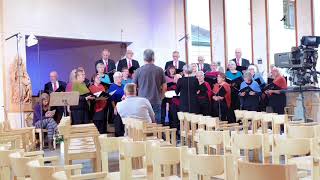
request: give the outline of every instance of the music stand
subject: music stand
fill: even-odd
[[[67,114],[67,106],[75,106],[79,104],[79,92],[75,91],[71,92],[54,92],[50,94],[50,106],[63,106],[64,108],[64,115],[66,118]]]

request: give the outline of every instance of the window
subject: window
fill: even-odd
[[[237,48],[241,48],[242,52],[242,57],[247,59],[251,62],[252,55],[251,36],[251,31],[250,4],[250,0],[227,0],[225,1],[226,15],[227,34],[228,56],[228,60],[233,59],[235,56],[235,49]]]
[[[188,46],[189,52],[189,63],[196,63],[197,61],[197,57],[200,56],[204,56],[205,60],[205,63],[211,63],[211,59],[210,36],[210,30],[209,7],[209,0],[186,0],[187,10],[187,24],[189,35],[189,42]]]
[[[282,20],[284,24],[284,27],[288,29],[294,29],[295,27],[295,2],[291,0],[283,0],[283,18]]]

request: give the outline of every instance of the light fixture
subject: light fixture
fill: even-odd
[[[38,44],[38,40],[34,34],[33,34],[29,35],[29,36],[26,41],[26,43],[27,47],[31,47],[37,44]]]

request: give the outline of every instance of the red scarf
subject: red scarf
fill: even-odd
[[[107,101],[105,100],[97,100],[95,106],[95,112],[97,112],[101,111],[106,107]],[[105,89],[103,85],[99,84],[98,86],[92,85],[89,87],[90,92],[92,93],[96,93],[101,91],[105,92]]]
[[[273,83],[281,89],[287,89],[287,84],[285,78],[283,76],[279,76],[273,80]]]
[[[222,86],[225,89],[226,93],[226,95],[224,97],[226,101],[228,108],[230,108],[231,104],[231,89],[229,84],[225,82],[224,82],[220,84],[218,84],[218,83],[214,85],[213,92],[215,94],[217,94],[220,90]]]
[[[211,90],[210,84],[208,82],[204,82],[204,83],[207,88],[207,94],[210,102],[211,102],[212,96],[213,94]]]

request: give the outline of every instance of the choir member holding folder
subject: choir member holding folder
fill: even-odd
[[[225,83],[226,77],[224,73],[219,73],[218,77],[217,78],[217,82],[214,86],[213,88],[212,105],[212,115],[215,117],[219,117],[220,119],[221,120],[226,121],[226,120],[230,123],[236,122],[235,121],[235,117],[234,112],[231,106],[231,89],[230,85],[226,82]]]
[[[230,84],[231,88],[231,96],[232,102],[231,107],[233,110],[241,108],[240,107],[240,103],[238,94],[240,86],[240,85],[242,82],[243,81],[242,74],[240,71],[236,70],[236,66],[235,62],[231,61],[229,61],[228,65],[228,69],[229,69],[226,73],[226,82],[228,82]]]
[[[244,76],[244,80],[241,84],[239,91],[240,100],[241,108],[242,110],[257,111],[259,108],[259,103],[261,92],[261,91],[260,87],[258,83],[252,79],[252,76],[250,72],[246,72],[243,76]]]
[[[265,87],[265,91],[268,96],[269,102],[268,100],[268,105],[273,108],[273,112],[280,114],[284,114],[284,108],[286,105],[286,96],[284,90],[288,89],[287,88],[287,85],[286,80],[280,73],[278,69],[274,67],[272,70],[272,76],[274,79],[272,82]]]
[[[85,78],[85,76],[84,71],[77,69],[75,73],[75,79],[77,79],[73,82],[72,83],[72,90],[70,91],[75,91],[79,92],[79,104],[76,106],[72,106],[70,107],[71,113],[72,124],[85,124],[89,123],[89,108],[88,101],[95,99],[95,97],[91,95],[89,90],[84,82]]]
[[[208,82],[205,82],[204,77],[204,72],[202,71],[198,71],[196,74],[196,78],[198,79],[199,83],[199,89],[197,92],[197,96],[200,108],[200,114],[202,114],[205,116],[211,115],[210,114],[211,101],[212,93],[211,88]]]
[[[92,78],[93,83],[89,88],[90,92],[95,95],[96,98],[92,105],[94,106],[93,111],[93,116],[92,118],[93,122],[96,126],[100,134],[102,134],[106,133],[107,119],[107,111],[106,107],[107,105],[107,101],[106,97],[103,97],[103,94],[106,94],[104,86],[101,83],[100,77],[99,74],[95,74]]]

